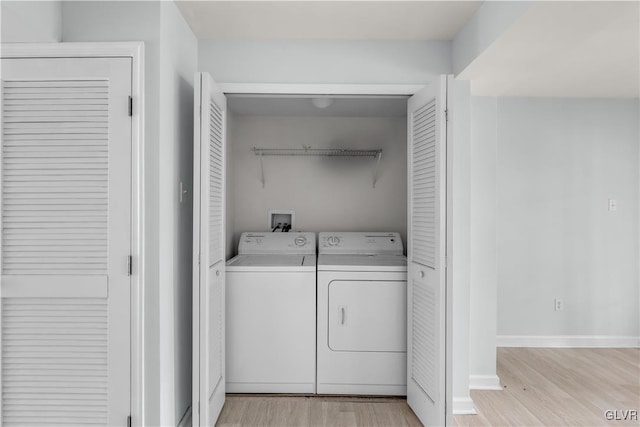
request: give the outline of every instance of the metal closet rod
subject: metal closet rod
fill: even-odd
[[[260,178],[263,189],[265,186],[265,180],[263,158],[265,156],[316,156],[339,157],[364,157],[377,158],[373,175],[373,180],[372,185],[374,189],[377,182],[379,169],[382,153],[382,149],[365,150],[345,149],[314,149],[310,147],[306,147],[298,149],[294,148],[259,148],[253,147],[252,150],[260,159]]]
[[[357,157],[368,157],[375,158],[381,156],[382,149],[365,150],[359,149],[336,149],[312,148],[308,147],[302,148],[259,148],[253,147],[252,150],[256,156],[314,156]]]

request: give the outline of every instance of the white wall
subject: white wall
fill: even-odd
[[[160,97],[159,210],[160,244],[159,251],[160,333],[161,373],[160,420],[163,425],[177,425],[191,404],[192,364],[192,292],[193,180],[193,153],[194,75],[197,69],[197,40],[179,11],[175,2],[161,2],[160,17]],[[187,197],[180,203],[180,184],[181,180],[188,190]]]
[[[26,42],[37,43],[57,42],[61,41],[61,25],[62,7],[60,1],[0,1],[1,26],[0,35],[0,42],[7,43],[22,43]]]
[[[178,187],[181,179],[191,190],[193,129],[193,78],[197,65],[197,41],[172,2],[107,2],[97,1],[83,2],[67,1],[62,4],[63,26],[63,41],[145,41],[145,207],[146,247],[144,297],[144,421],[146,425],[176,425],[190,404],[191,396],[191,242],[192,195],[190,191],[186,203],[181,205],[178,200]]]
[[[316,117],[274,117],[237,115],[232,119],[230,169],[233,187],[229,188],[233,198],[232,208],[235,213],[233,249],[237,249],[239,234],[244,231],[258,231],[267,229],[268,213],[269,209],[295,209],[296,228],[305,231],[400,231],[406,246],[407,211],[406,118]],[[264,157],[265,189],[260,183],[260,160],[250,151],[252,147],[300,148],[304,145],[319,148],[384,149],[376,188],[372,188],[375,160],[362,158],[292,157]]]
[[[497,291],[496,226],[496,204],[497,108],[497,98],[472,97],[471,101],[470,194],[470,294],[469,371],[471,388],[499,388],[499,380],[496,374]]]
[[[475,413],[475,409],[469,393],[469,323],[470,249],[469,245],[470,231],[470,90],[469,82],[449,79],[447,108],[450,113],[447,129],[447,207],[448,211],[447,235],[447,256],[449,260],[447,275],[452,301],[448,302],[448,309],[452,310],[447,328],[451,328],[451,358],[452,410],[454,414]]]
[[[562,336],[566,335],[639,337],[639,169],[639,100],[499,98],[497,105],[498,140],[497,175],[497,226],[498,336]],[[564,299],[564,311],[555,312],[553,301],[556,297]],[[617,199],[618,206],[615,212],[607,212],[607,199]]]
[[[221,83],[301,83],[414,84],[427,83],[432,76],[451,72],[450,42],[355,42],[351,41],[327,42],[253,41],[229,40],[201,40],[199,46],[199,65],[202,71],[209,71],[215,80]]]

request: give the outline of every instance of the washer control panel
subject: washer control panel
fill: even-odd
[[[403,246],[400,234],[396,232],[321,232],[318,237],[319,243],[319,254],[369,254],[374,255],[378,254],[399,255],[403,255]]]
[[[238,254],[316,254],[316,246],[315,233],[309,232],[244,232],[241,236],[238,248]]]

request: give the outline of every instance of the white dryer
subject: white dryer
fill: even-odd
[[[300,232],[278,233],[242,233],[239,245],[239,254],[226,263],[226,391],[233,393],[315,393],[316,271],[316,242],[314,233]]]
[[[407,264],[400,235],[395,233],[324,232],[319,234],[317,318],[317,394],[406,395],[406,338]]]

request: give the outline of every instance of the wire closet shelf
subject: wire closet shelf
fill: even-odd
[[[251,149],[257,156],[315,156],[338,157],[366,157],[375,158],[380,156],[382,152],[382,149],[363,150],[361,149],[327,149],[304,147],[306,148],[257,148],[255,147]]]
[[[309,147],[297,148],[260,148],[254,147],[251,149],[260,159],[260,167],[262,188],[266,187],[265,186],[264,165],[262,159],[266,156],[313,156],[336,157],[355,157],[377,159],[373,176],[373,180],[372,184],[374,189],[377,181],[380,162],[382,154],[382,149],[351,149],[329,148],[313,148]]]

